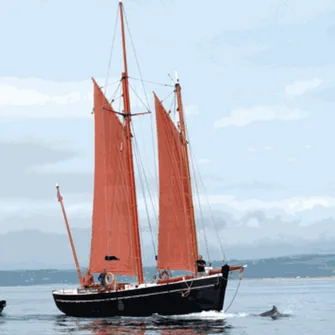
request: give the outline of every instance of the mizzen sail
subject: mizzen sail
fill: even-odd
[[[93,203],[92,234],[90,260],[90,268],[91,272],[96,273],[107,271],[111,271],[116,274],[136,276],[137,272],[134,228],[134,219],[132,214],[131,201],[130,176],[129,167],[127,163],[126,137],[124,132],[124,128],[114,111],[111,105],[106,98],[97,83],[93,79],[94,91],[95,144],[94,196]],[[104,260],[106,256],[114,256],[120,260],[108,261]]]
[[[192,227],[192,217],[193,213],[190,208],[190,197],[188,184],[189,180],[183,154],[183,145],[179,131],[175,126],[170,117],[155,94],[155,101],[158,147],[159,169],[159,228],[157,269],[183,270],[195,272],[195,263],[197,256],[194,251],[194,230]]]

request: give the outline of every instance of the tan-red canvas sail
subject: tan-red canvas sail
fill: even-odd
[[[187,175],[183,157],[182,144],[179,132],[161,103],[155,94],[155,101],[158,147],[159,169],[159,227],[158,250],[158,258],[157,269],[164,269],[194,271],[195,267],[195,262],[197,255],[194,254],[193,241],[194,241],[193,234],[190,209],[189,198],[187,183],[189,180]]]
[[[126,140],[122,124],[114,112],[112,107],[95,81],[93,79],[94,89],[95,144],[94,198],[93,202],[92,235],[90,261],[90,268],[91,272],[96,273],[107,271],[111,271],[117,274],[137,276],[135,244],[131,204],[130,175],[127,160]],[[120,260],[105,261],[106,255],[111,256],[116,256]]]

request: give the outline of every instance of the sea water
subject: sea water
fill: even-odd
[[[335,280],[329,279],[290,279],[250,280],[244,279],[241,283],[236,297],[228,311],[220,312],[211,311],[181,316],[164,317],[157,315],[146,318],[116,318],[87,319],[67,317],[57,310],[50,292],[54,289],[69,288],[74,285],[49,285],[14,287],[0,287],[0,300],[7,300],[7,305],[0,317],[0,334],[24,335],[29,334],[35,335],[40,334],[95,334],[104,335],[109,334],[122,335],[133,334],[138,335],[207,334],[229,334],[233,335],[260,334],[290,334],[299,335],[314,334],[331,335],[335,334]],[[287,316],[273,320],[267,317],[260,317],[256,315],[272,308],[275,304],[279,311]],[[231,280],[228,285],[225,305],[226,309],[234,297],[238,284],[238,280]]]

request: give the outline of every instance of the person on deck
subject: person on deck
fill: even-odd
[[[99,282],[100,280],[100,285],[102,286],[106,286],[106,277],[107,275],[105,270],[102,274],[101,272],[99,276],[98,277]]]
[[[87,288],[94,285],[94,278],[89,269],[88,269],[83,277],[83,284],[84,288]]]
[[[198,260],[196,262],[197,269],[198,275],[198,277],[202,277],[206,275],[205,269],[206,263],[205,259],[204,261],[202,255],[199,255]]]

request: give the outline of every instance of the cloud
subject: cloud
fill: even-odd
[[[321,79],[315,78],[314,79],[302,81],[296,81],[293,83],[286,86],[285,91],[285,95],[288,97],[295,97],[300,96],[319,87],[323,82]]]
[[[240,199],[234,195],[226,194],[205,196],[200,193],[199,199],[203,212],[209,204],[214,211],[219,209],[231,214],[239,216],[251,211],[268,211],[268,213],[281,213],[281,215],[293,216],[300,213],[306,213],[314,211],[325,211],[327,217],[329,214],[326,210],[335,210],[335,198],[328,196],[300,197],[295,197],[278,200],[267,201],[255,198]],[[58,204],[56,200],[54,185],[50,186],[52,190],[50,199],[43,199],[31,200],[27,202],[21,201],[13,202],[7,199],[3,200],[0,205],[3,215],[10,216],[15,214],[20,209],[24,210],[27,215],[32,215],[37,213],[35,212],[47,213],[51,210],[58,210]],[[92,209],[92,191],[80,194],[67,188],[61,192],[66,203],[66,207],[70,217],[90,217]],[[144,216],[146,207],[145,202],[149,203],[152,199],[145,199],[139,195],[138,198],[138,209]],[[153,199],[153,205],[157,207],[157,200]],[[196,208],[198,209],[198,200]]]
[[[0,79],[0,122],[18,120],[41,119],[86,119],[92,117],[91,113],[93,105],[93,85],[91,80],[87,80],[70,82],[57,82],[35,78],[27,78],[25,79],[8,77],[4,77]],[[120,79],[110,78],[107,84],[106,90],[106,95],[110,100],[121,96]],[[143,112],[143,103],[146,99],[142,89],[136,89],[136,93],[130,92],[131,104],[133,108],[141,107]],[[96,78],[99,85],[104,86],[106,82],[104,78]],[[115,104],[115,108],[118,110],[120,98]],[[195,114],[195,107],[191,106],[191,112]]]
[[[247,257],[252,254],[257,257],[271,244],[271,252],[273,256],[279,256],[296,246],[298,252],[306,251],[309,243],[314,243],[321,247],[326,239],[335,239],[333,228],[335,219],[325,212],[323,216],[319,215],[315,218],[313,211],[330,209],[334,215],[335,198],[325,197],[298,197],[274,201],[263,201],[259,199],[239,199],[231,195],[210,195],[208,199],[212,208],[211,214],[203,208],[202,215],[196,210],[199,249],[203,254],[206,250],[204,234],[206,233],[207,241],[215,241],[208,246],[213,259],[220,254],[218,241],[219,237],[225,252],[229,257]],[[11,202],[7,200],[0,201],[0,211],[2,220],[6,223],[3,234],[14,230],[18,233],[12,234],[13,240],[24,234],[31,241],[35,240],[33,251],[44,247],[38,240],[43,233],[32,233],[18,232],[23,229],[36,229],[50,233],[62,233],[62,248],[68,243],[61,211],[53,193],[53,201],[43,200],[25,202],[21,201]],[[80,249],[81,259],[85,259],[89,252],[89,237],[91,224],[92,206],[92,200],[80,194],[76,195],[62,191],[70,224],[75,236],[78,228],[85,228],[85,234],[79,240],[75,237],[76,248]],[[143,199],[139,199],[140,224],[144,254],[147,263],[154,261],[147,219],[143,209]],[[51,251],[49,259],[54,263],[62,265],[71,263],[72,257],[68,246],[69,262],[64,261]],[[152,220],[155,241],[157,238],[157,220]],[[289,248],[284,252],[282,248],[283,242]],[[204,205],[205,201],[204,197],[200,195],[200,201]],[[37,257],[38,262],[45,259]],[[48,239],[54,237],[50,235]]]
[[[266,212],[259,210],[248,212],[238,218],[228,213],[220,211],[213,211],[214,220],[211,219],[208,212],[204,213],[203,226],[198,216],[197,224],[199,251],[207,258],[205,234],[211,259],[220,259],[221,255],[218,241],[219,237],[225,255],[229,258],[254,258],[275,257],[299,253],[306,253],[330,249],[334,250],[335,233],[332,229],[335,220],[330,218],[321,220],[316,220],[308,226],[303,226],[298,218],[285,219],[279,215],[269,216]],[[65,266],[73,268],[73,258],[65,227],[59,208],[56,215],[48,215],[41,213],[34,217],[29,218],[19,213],[14,217],[6,218],[7,225],[15,226],[19,221],[21,230],[9,231],[4,230],[0,236],[0,245],[1,249],[0,258],[0,265],[16,266],[20,267],[19,263],[24,264],[28,267],[35,262],[47,267],[61,267]],[[77,253],[81,265],[86,267],[90,249],[91,215],[84,218],[74,217],[69,219]],[[143,232],[142,222],[146,220],[140,219],[144,265],[154,265],[154,257],[149,232]],[[26,224],[34,220],[39,230],[28,229]],[[155,230],[154,237],[157,242],[157,230]]]
[[[306,211],[314,209],[318,207],[329,208],[335,208],[335,198],[328,196],[302,197],[294,197],[281,200],[269,201],[265,201],[258,199],[239,199],[232,195],[209,195],[208,200],[211,205],[224,205],[228,208],[243,212],[243,211],[260,210],[264,210],[279,209],[286,213],[292,215],[297,213]],[[202,204],[206,204],[206,198],[201,197]]]
[[[64,183],[67,190],[69,189],[74,193],[84,193],[89,191],[92,183],[92,174],[81,174],[75,171],[71,173],[63,173],[51,172],[47,174],[41,174],[33,168],[46,164],[50,165],[68,161],[75,158],[81,157],[81,153],[71,148],[68,142],[49,142],[34,138],[23,138],[16,141],[4,140],[0,141],[0,150],[2,157],[0,167],[0,199],[16,199],[20,198],[27,199],[54,199],[54,186],[56,182]]]
[[[307,117],[308,113],[302,110],[298,109],[291,109],[285,106],[257,106],[250,108],[239,108],[232,110],[229,116],[222,118],[214,122],[214,127],[217,129],[231,126],[242,127],[254,122],[262,122],[275,120],[284,121],[290,121],[302,119]]]
[[[19,106],[42,105],[51,104],[66,105],[78,102],[82,99],[80,92],[72,92],[68,94],[64,95],[54,96],[41,93],[35,90],[29,89],[20,89],[14,86],[6,84],[0,84],[0,93],[1,91],[0,100],[0,106]]]
[[[89,80],[78,82],[69,82],[61,83],[33,78],[22,79],[18,78],[0,78],[0,121],[6,121],[24,119],[62,119],[89,118],[90,114],[93,96],[92,89],[92,84]]]

